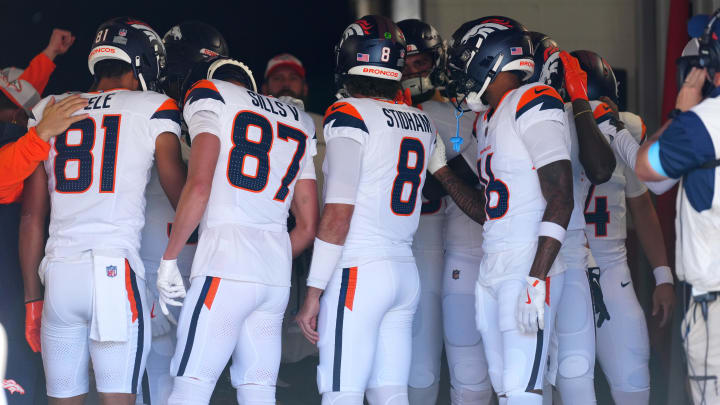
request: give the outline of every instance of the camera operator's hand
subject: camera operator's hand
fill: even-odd
[[[707,70],[693,67],[687,77],[686,77],[682,87],[679,92],[676,103],[676,108],[684,112],[690,109],[702,101],[702,88],[708,76]]]
[[[59,29],[53,29],[48,46],[47,46],[43,52],[47,56],[53,61],[57,56],[65,54],[75,41],[75,38],[70,31]]]

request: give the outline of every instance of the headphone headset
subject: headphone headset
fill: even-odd
[[[720,67],[720,55],[718,55],[716,47],[713,46],[713,42],[718,40],[717,36],[714,37],[713,26],[720,17],[720,9],[717,9],[710,17],[699,41],[698,57],[696,66],[702,68],[708,68],[711,75]]]

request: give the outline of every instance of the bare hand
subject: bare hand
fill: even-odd
[[[678,94],[676,104],[676,108],[684,112],[690,109],[702,101],[702,89],[708,76],[707,70],[694,67],[685,79],[684,83]]]
[[[663,312],[661,321],[659,326],[664,327],[672,314],[675,303],[675,298],[673,284],[667,283],[662,283],[664,284],[657,285],[652,295],[653,306],[652,315],[655,316],[661,311]]]
[[[53,60],[59,55],[65,54],[75,41],[75,38],[70,31],[59,29],[53,29],[48,46],[46,48],[43,52],[52,60]]]
[[[313,344],[317,344],[319,340],[319,334],[317,331],[317,320],[320,307],[319,297],[312,294],[308,294],[299,313],[297,315],[295,319],[307,340]]]
[[[72,115],[76,112],[88,105],[88,100],[78,95],[72,95],[57,103],[56,104],[53,96],[49,101],[44,111],[42,118],[36,127],[36,131],[39,137],[45,141],[66,131],[70,125],[88,117],[88,114]]]

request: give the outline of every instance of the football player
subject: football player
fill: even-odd
[[[137,403],[166,404],[172,388],[172,377],[170,373],[170,361],[175,351],[176,341],[176,320],[179,314],[179,308],[173,308],[167,318],[158,307],[156,282],[159,263],[169,237],[175,212],[163,191],[157,175],[157,170],[154,165],[145,194],[146,201],[145,216],[146,220],[142,232],[140,255],[146,271],[145,277],[148,290],[148,298],[152,300],[150,314],[152,325],[152,341],[146,365],[147,377],[147,384],[137,397]],[[173,27],[162,37],[167,53],[167,67],[165,76],[161,80],[163,90],[174,98],[176,102],[181,103],[181,84],[194,79],[189,77],[192,68],[197,63],[211,59],[215,54],[228,54],[228,48],[222,35],[215,28],[200,22],[184,22]],[[198,239],[197,233],[193,233],[178,257],[178,263],[185,285],[189,285],[190,270]],[[184,124],[181,144],[184,162],[189,158],[189,137]],[[210,78],[216,67],[206,73],[199,78]],[[143,398],[148,395],[148,391],[151,398]]]
[[[671,187],[674,181],[648,182],[647,186],[638,180],[633,170],[639,145],[645,139],[645,126],[637,115],[626,112],[615,115],[616,104],[618,100],[616,79],[610,65],[596,53],[589,51],[574,51],[573,54],[588,77],[588,98],[593,101],[594,114],[601,130],[613,139],[612,145],[618,156],[618,165],[607,183],[591,187],[585,204],[586,232],[597,267],[590,270],[591,283],[600,288],[606,311],[596,313],[596,331],[597,355],[602,369],[606,374],[614,401],[620,405],[645,405],[649,403],[650,390],[649,361],[650,353],[648,333],[644,313],[635,294],[628,264],[625,241],[627,237],[627,222],[626,213],[629,209],[639,239],[654,273],[656,285],[653,295],[653,316],[662,312],[661,326],[666,324],[672,312],[674,304],[673,277],[669,266],[661,228],[648,188],[660,193]]]
[[[583,212],[584,203],[590,186],[604,183],[609,179],[616,164],[612,149],[595,122],[587,95],[586,75],[572,56],[560,50],[556,42],[544,34],[533,32],[532,37],[536,65],[535,74],[531,80],[537,80],[554,88],[566,98],[565,110],[571,136],[571,160],[573,171],[574,207],[567,234],[560,253],[567,267],[564,280],[563,295],[559,304],[555,331],[551,344],[550,356],[551,360],[547,380],[557,386],[562,398],[566,403],[595,404],[594,377],[595,341],[591,293],[587,280],[587,272],[590,253],[584,231],[585,219]],[[546,389],[545,396],[550,397],[551,391]]]
[[[483,188],[475,190],[462,183],[440,160],[431,162],[430,171],[443,185],[460,208],[475,221],[483,223],[483,255],[476,285],[476,320],[488,361],[492,384],[502,404],[542,404],[542,384],[547,358],[548,341],[554,325],[554,316],[562,290],[565,266],[559,254],[573,208],[573,191],[569,133],[561,98],[553,88],[537,83],[521,84],[534,74],[534,64],[529,34],[521,24],[507,17],[491,16],[467,22],[454,33],[449,59],[452,91],[474,111],[487,110],[477,122],[478,150],[478,172]]]
[[[371,15],[357,20],[346,28],[336,49],[336,82],[341,93],[349,96],[329,106],[325,116],[324,133],[327,145],[324,169],[326,183],[324,208],[315,244],[308,283],[308,294],[297,319],[307,338],[319,346],[318,384],[324,404],[361,405],[365,396],[370,404],[408,404],[407,390],[411,361],[412,324],[420,293],[418,273],[411,247],[413,235],[417,229],[421,208],[420,193],[424,183],[427,164],[435,141],[435,129],[428,115],[404,103],[400,82],[405,58],[405,40],[400,29],[386,17]]]
[[[229,359],[233,359],[230,374],[240,404],[275,403],[275,387],[281,356],[281,327],[289,293],[292,259],[309,246],[315,235],[318,213],[315,174],[312,158],[315,154],[314,126],[311,118],[295,106],[258,94],[252,72],[241,62],[220,59],[202,62],[196,67],[202,78],[211,73],[212,80],[199,80],[186,92],[183,113],[192,143],[188,177],[173,223],[173,227],[158,273],[157,283],[162,311],[168,313],[167,304],[176,305],[185,294],[184,284],[177,263],[178,256],[199,223],[200,237],[191,271],[191,284],[179,319],[177,346],[171,362],[171,372],[175,377],[168,404],[208,404],[217,381]],[[290,208],[296,219],[296,227],[288,234],[287,219]]]
[[[101,401],[106,404],[132,404],[143,373],[151,337],[148,301],[146,297],[144,267],[139,255],[140,232],[144,222],[144,192],[154,158],[157,165],[158,178],[171,203],[176,205],[184,182],[179,141],[180,128],[179,109],[173,100],[154,91],[165,63],[165,51],[160,36],[146,24],[134,18],[122,17],[105,22],[98,28],[88,60],[89,69],[95,78],[94,92],[81,94],[89,100],[85,112],[89,115],[52,140],[49,158],[32,176],[25,199],[34,203],[27,208],[21,237],[23,273],[26,285],[34,286],[41,309],[40,281],[45,285],[45,306],[42,312],[41,343],[49,396],[59,404],[81,404],[88,389],[88,367],[91,360]],[[50,211],[50,230],[44,257],[41,263],[44,217]],[[42,117],[50,98],[46,98],[33,109],[32,127]],[[29,327],[39,326],[40,318],[38,314]]]
[[[421,294],[413,329],[413,354],[408,395],[412,405],[433,404],[437,401],[443,338],[451,379],[451,403],[456,404],[487,404],[491,400],[492,392],[480,335],[474,326],[474,287],[481,257],[482,226],[467,217],[448,196],[427,201],[426,197],[438,193],[432,188],[437,188],[442,196],[446,194],[439,183],[429,176],[423,189],[423,201],[419,225],[412,244],[420,276]],[[407,53],[402,82],[403,87],[410,90],[414,105],[428,114],[438,128],[438,135],[445,145],[446,155],[451,167],[472,185],[478,185],[476,170],[477,139],[472,135],[475,113],[463,114],[460,119],[459,135],[462,139],[460,151],[453,150],[451,139],[457,132],[456,108],[440,94],[440,87],[447,83],[446,66],[447,50],[444,42],[435,28],[421,20],[409,19],[397,23],[406,38]]]

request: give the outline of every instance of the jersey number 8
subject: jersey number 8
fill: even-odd
[[[232,136],[233,147],[230,152],[227,173],[228,182],[235,187],[257,193],[262,192],[267,186],[271,164],[269,154],[273,144],[273,129],[271,123],[266,117],[251,111],[241,111],[236,116],[234,122]],[[305,153],[307,135],[297,129],[278,122],[277,127],[277,137],[286,142],[292,140],[297,143],[297,147],[286,173],[282,179],[281,184],[274,196],[274,200],[284,202],[289,194],[289,186],[298,174],[300,162]],[[245,161],[249,156],[257,160],[257,168],[254,175],[248,175],[243,170]],[[260,139],[256,141],[247,137],[250,127],[257,127],[260,131]]]
[[[416,203],[418,191],[422,180],[421,175],[424,170],[425,152],[423,144],[416,138],[404,138],[400,144],[399,157],[397,165],[397,175],[393,183],[391,194],[391,210],[395,215],[406,216],[411,215],[414,211]],[[403,198],[406,183],[410,185],[410,191],[406,198]],[[412,163],[410,156],[414,156]]]

